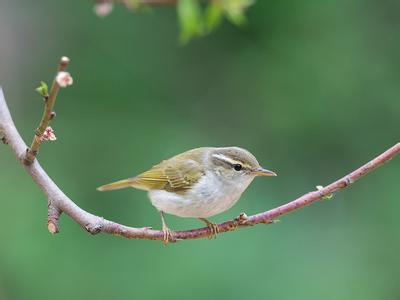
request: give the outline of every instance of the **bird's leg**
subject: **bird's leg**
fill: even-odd
[[[166,224],[166,223],[164,219],[164,215],[163,211],[160,211],[162,224],[162,230],[164,234],[163,241],[164,245],[167,245],[169,242],[174,241],[174,235],[173,231],[170,230]]]
[[[209,236],[210,240],[212,238],[216,238],[216,237],[219,232],[219,228],[217,224],[210,221],[205,218],[197,218],[200,220],[204,222],[210,230],[211,231],[211,235]]]

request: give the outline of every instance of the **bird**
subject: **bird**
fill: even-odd
[[[204,222],[211,232],[210,237],[215,237],[219,233],[218,225],[207,219],[229,209],[236,203],[256,176],[278,176],[274,172],[261,167],[255,156],[245,149],[235,146],[231,147],[202,147],[189,150],[162,161],[146,171],[136,176],[118,181],[98,187],[97,191],[104,191],[115,190],[130,187],[146,191],[153,206],[160,212],[161,217],[164,245],[174,240],[174,233],[165,222],[164,213],[187,218],[196,218]]]

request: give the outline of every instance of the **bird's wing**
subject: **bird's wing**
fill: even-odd
[[[158,189],[178,193],[184,193],[190,189],[201,177],[204,173],[204,170],[201,164],[197,161],[190,159],[184,159],[180,160],[176,159],[169,159],[171,160],[164,161],[157,165],[156,165],[149,170],[131,179],[131,186],[141,189],[147,190]]]

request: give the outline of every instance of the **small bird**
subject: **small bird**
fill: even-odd
[[[204,222],[210,229],[214,238],[218,232],[218,226],[207,218],[223,212],[232,207],[239,199],[242,194],[256,176],[276,176],[277,174],[261,167],[254,155],[244,149],[237,147],[203,147],[190,150],[163,161],[137,176],[101,186],[97,190],[102,191],[114,190],[129,187],[147,191],[152,204],[161,213],[162,228],[164,235],[164,243],[166,244],[173,239],[174,233],[168,227],[164,219],[164,212],[181,217],[197,218]]]

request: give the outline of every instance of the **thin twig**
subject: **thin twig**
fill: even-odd
[[[32,164],[24,166],[27,172],[42,190],[50,203],[49,208],[53,209],[48,214],[56,217],[57,221],[49,227],[50,232],[54,233],[58,232],[58,221],[59,213],[63,212],[69,216],[82,227],[92,234],[105,233],[122,236],[128,238],[134,238],[156,240],[163,240],[163,231],[157,230],[153,230],[149,227],[139,228],[130,227],[108,220],[85,211],[77,205],[63,193],[42,168],[37,160],[34,160]],[[390,160],[400,153],[400,143],[398,143],[369,162],[349,174],[321,189],[306,194],[288,203],[264,212],[248,217],[244,214],[235,219],[219,224],[218,227],[220,233],[234,230],[240,227],[252,226],[258,224],[267,224],[274,223],[274,219],[282,215],[287,214],[320,200],[335,192],[345,188],[354,182]],[[25,155],[26,144],[24,143],[13,122],[0,87],[0,132],[3,132],[14,154],[19,159]],[[175,238],[178,240],[195,239],[207,237],[213,234],[208,227],[189,230],[175,232]],[[54,217],[49,218],[50,221],[54,222]]]
[[[143,5],[153,5],[157,6],[166,5],[173,5],[177,3],[177,0],[139,0],[138,3],[138,4]],[[124,4],[129,6],[129,0],[111,0],[111,2]],[[100,0],[97,2],[101,2],[105,0]]]
[[[136,1],[128,0],[95,0],[94,2],[97,4],[111,3],[124,5],[129,8],[137,8],[137,6],[142,5],[156,6],[171,5],[175,5],[177,2],[177,0],[140,0]]]
[[[42,118],[39,125],[36,130],[30,147],[26,151],[26,155],[23,161],[27,166],[32,163],[37,155],[42,141],[42,137],[46,129],[49,125],[54,116],[53,109],[60,86],[57,82],[55,77],[52,84],[49,94],[44,96],[44,101],[45,103]],[[57,73],[65,70],[70,60],[66,57],[61,57],[57,69]]]
[[[141,4],[150,5],[172,5],[177,3],[177,0],[140,0]]]

